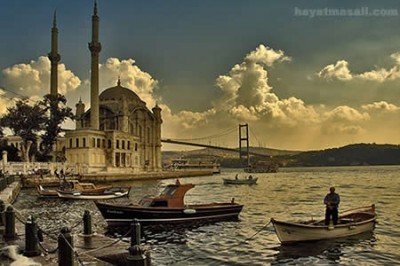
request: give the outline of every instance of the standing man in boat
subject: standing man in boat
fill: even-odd
[[[325,220],[325,225],[329,225],[331,216],[332,216],[332,220],[334,225],[336,225],[338,221],[338,207],[340,202],[340,198],[339,194],[335,193],[335,189],[334,187],[330,187],[330,193],[327,194],[324,199],[324,204],[326,205]]]

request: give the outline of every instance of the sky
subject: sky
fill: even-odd
[[[237,128],[239,124],[249,123],[250,145],[289,150],[309,150],[324,149],[358,143],[400,144],[400,1],[337,1],[193,0],[117,0],[98,0],[98,9],[102,50],[100,56],[100,92],[115,85],[119,75],[123,86],[133,90],[146,102],[149,110],[157,104],[162,108],[163,124],[161,137],[175,139],[196,139],[216,135]],[[91,33],[92,0],[0,0],[0,116],[22,95],[37,100],[49,91],[50,63],[46,56],[50,51],[53,14],[56,9],[61,60],[59,66],[59,92],[65,94],[69,104],[75,111],[75,105],[80,98],[89,108],[90,53],[88,49]],[[232,147],[238,147],[237,130],[232,134],[208,140],[208,144]],[[183,149],[172,145],[164,144],[163,149]]]

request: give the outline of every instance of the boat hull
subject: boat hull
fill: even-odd
[[[224,184],[247,184],[251,185],[252,184],[256,184],[256,183],[258,179],[259,178],[247,179],[229,179],[223,178]]]
[[[132,223],[133,219],[137,219],[143,225],[156,225],[180,223],[201,222],[227,220],[238,219],[239,214],[243,207],[244,206],[234,203],[216,203],[208,205],[199,205],[187,206],[183,208],[153,207],[144,207],[137,205],[133,205],[125,206],[109,204],[100,202],[96,202],[96,205],[102,214],[109,227],[118,226],[128,226]]]
[[[59,198],[69,199],[82,200],[100,200],[113,199],[123,197],[128,195],[129,191],[113,192],[114,193],[102,194],[88,194],[77,192],[76,193],[72,192],[65,192],[57,191],[57,194]]]
[[[360,212],[349,215],[342,218],[342,224],[339,218],[339,224],[334,226],[332,225],[327,226],[321,225],[323,221],[316,223],[317,225],[310,223],[296,223],[280,221],[273,219],[271,219],[277,235],[282,244],[286,244],[309,241],[314,241],[352,236],[367,232],[371,232],[375,229],[376,217],[375,213],[367,212]],[[345,217],[361,217],[360,221],[349,222]]]
[[[36,188],[39,195],[39,196],[44,198],[51,197],[58,197],[57,190],[55,189],[42,187],[41,185],[38,185]]]

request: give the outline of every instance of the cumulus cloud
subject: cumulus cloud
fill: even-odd
[[[338,60],[335,64],[331,64],[326,66],[320,71],[317,74],[320,78],[328,80],[335,80],[348,81],[356,79],[361,80],[381,82],[398,79],[400,76],[400,53],[395,53],[390,55],[390,57],[395,63],[395,65],[389,69],[383,68],[376,68],[376,69],[357,74],[351,73],[348,66],[350,64],[345,60]]]
[[[100,65],[100,89],[115,87],[119,76],[122,86],[133,90],[151,108],[157,103],[162,109],[163,122],[162,133],[164,138],[199,138],[220,132],[228,128],[237,128],[238,124],[249,123],[251,130],[257,132],[264,145],[270,147],[292,149],[309,149],[343,145],[357,140],[371,142],[385,138],[370,133],[383,119],[391,115],[390,125],[394,127],[385,131],[387,136],[397,136],[398,123],[396,114],[399,110],[399,106],[383,101],[378,101],[360,106],[331,106],[327,103],[323,105],[314,106],[297,97],[282,98],[274,90],[269,81],[270,71],[274,66],[292,60],[283,51],[260,45],[243,57],[242,62],[235,65],[225,74],[218,77],[215,82],[215,87],[221,95],[213,101],[209,109],[202,111],[183,110],[175,112],[156,93],[162,88],[157,79],[137,66],[133,59],[110,58]],[[28,64],[19,64],[3,70],[4,84],[18,92],[37,100],[49,90],[49,74],[50,66],[47,58],[41,57],[36,61],[32,61]],[[325,79],[347,81],[355,79],[382,81],[394,78],[397,74],[397,66],[400,61],[400,52],[391,56],[396,63],[394,67],[388,70],[377,69],[359,74],[355,74],[350,71],[348,62],[343,59],[319,71],[318,76]],[[64,66],[59,66],[60,84],[63,84],[62,90],[67,92],[68,97],[78,98],[81,91],[88,109],[90,102],[88,98],[90,83],[86,77],[83,82]],[[237,147],[237,136],[232,138],[221,138],[219,145]],[[3,97],[4,91],[0,90],[0,113],[13,103]],[[69,104],[72,105],[76,102],[68,98]],[[383,114],[378,119],[377,113]]]
[[[357,110],[348,106],[338,106],[332,110],[327,112],[323,114],[322,127],[324,131],[331,133],[340,133],[351,134],[355,135],[363,132],[362,124],[370,119],[370,115],[366,112],[360,112]]]
[[[35,95],[39,95],[42,96],[50,92],[50,62],[48,58],[44,56],[40,56],[36,61],[34,60],[27,64],[17,64],[3,70],[2,73],[4,85],[8,90],[12,90],[27,97]],[[58,69],[58,89],[60,94],[66,94],[67,92],[75,90],[81,83],[80,79],[72,73],[74,72],[67,69],[64,64],[59,64]]]
[[[379,102],[375,102],[370,104],[362,105],[361,108],[367,111],[380,111],[391,112],[400,110],[400,107],[397,106],[393,104],[389,103],[385,101],[381,101]]]
[[[269,47],[262,44],[260,44],[255,50],[246,55],[245,60],[246,61],[263,64],[267,66],[272,66],[273,63],[277,62],[290,61],[291,59],[290,57],[286,56],[282,50],[275,50]]]
[[[121,86],[128,88],[134,91],[142,100],[146,102],[149,108],[152,108],[160,99],[155,97],[154,91],[158,85],[158,81],[153,78],[150,74],[142,70],[136,65],[134,60],[132,59],[121,60],[117,58],[108,58],[105,63],[100,65],[99,69],[100,83],[101,88],[107,88],[116,86],[118,78],[119,76],[121,81]]]
[[[0,89],[0,115],[2,115],[6,113],[7,109],[15,104],[15,98],[8,98],[6,95],[5,91],[1,88]]]
[[[348,62],[344,60],[340,60],[335,63],[336,64],[331,64],[324,67],[318,74],[318,76],[327,79],[335,79],[347,81],[345,80],[351,80],[353,77],[348,67]]]

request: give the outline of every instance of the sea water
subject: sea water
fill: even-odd
[[[236,202],[244,205],[239,221],[220,222],[188,228],[179,226],[163,231],[144,230],[143,242],[151,251],[152,262],[157,265],[315,265],[400,265],[400,166],[363,166],[361,167],[323,167],[301,168],[281,168],[278,173],[252,174],[259,179],[256,185],[224,185],[222,178],[233,178],[237,173],[241,179],[247,175],[239,169],[222,169],[221,175],[185,178],[180,180],[181,183],[192,183],[196,185],[186,196],[186,203],[230,202],[233,197]],[[374,232],[342,239],[299,244],[288,246],[281,245],[269,220],[273,218],[291,221],[315,219],[322,219],[324,215],[323,198],[334,185],[341,198],[340,210],[376,204],[377,224]],[[39,199],[33,189],[23,190],[14,206],[25,216],[35,215],[38,223],[45,231],[57,233],[63,226],[76,227],[72,230],[82,230],[76,226],[82,218],[84,210],[91,210],[94,231],[104,232],[106,224],[92,201],[78,201]],[[131,182],[117,185],[131,185],[130,200],[136,202],[144,195],[157,194],[168,184],[176,180],[149,180]]]

